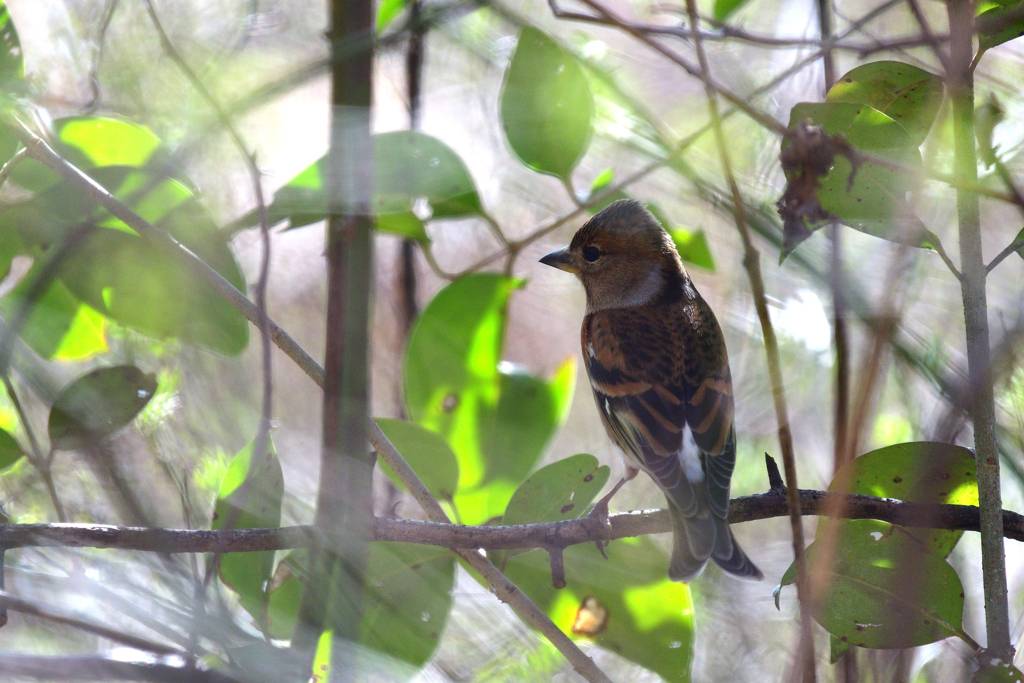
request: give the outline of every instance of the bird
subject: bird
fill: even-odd
[[[732,383],[724,337],[712,310],[697,291],[668,233],[643,205],[632,199],[619,199],[599,211],[576,232],[569,245],[544,256],[539,262],[576,275],[586,293],[586,309],[580,332],[584,362],[605,431],[626,457],[626,476],[594,507],[607,517],[607,503],[620,487],[642,470],[652,478],[666,496],[673,529],[673,547],[668,573],[670,579],[687,583],[699,577],[710,559],[728,574],[743,580],[760,581],[764,576],[736,542],[728,523],[731,477],[737,457]]]

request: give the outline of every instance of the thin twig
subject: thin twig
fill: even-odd
[[[140,650],[161,654],[171,654],[184,655],[187,654],[177,648],[159,643],[97,624],[61,614],[0,590],[0,606],[18,612],[49,621],[66,625],[79,630],[99,636],[108,640]]]
[[[997,266],[1010,255],[1024,247],[1024,237],[1016,239],[1000,252],[986,267],[986,272],[990,273]]]
[[[83,108],[86,112],[93,112],[98,107],[101,94],[100,89],[98,74],[106,37],[118,0],[107,0],[102,17],[98,34],[93,43],[93,54],[88,77],[92,95],[91,100],[86,103]]]
[[[794,556],[797,578],[797,593],[800,606],[800,645],[798,653],[800,676],[805,683],[813,683],[816,679],[812,614],[812,598],[808,577],[794,453],[784,390],[779,352],[768,310],[758,253],[751,240],[744,209],[745,205],[733,172],[727,142],[718,111],[717,92],[710,70],[710,66],[701,41],[698,36],[694,42],[700,68],[699,76],[704,83],[708,105],[723,169],[732,197],[735,222],[744,246],[744,265],[749,279],[762,331],[778,426],[778,435],[784,466]],[[699,21],[696,0],[687,0],[691,28],[698,29]]]
[[[14,170],[18,165],[27,155],[27,150],[23,147],[16,152],[0,169],[0,189],[4,185]]]

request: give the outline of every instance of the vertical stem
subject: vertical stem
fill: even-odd
[[[986,294],[986,271],[982,251],[978,194],[962,188],[977,182],[977,166],[975,145],[973,83],[970,67],[973,52],[972,31],[975,11],[973,0],[951,0],[947,5],[950,29],[950,54],[947,82],[953,112],[955,155],[955,174],[960,185],[957,191],[957,203],[962,271],[962,288],[968,360],[970,413],[974,432],[976,465],[979,489],[983,580],[988,648],[1006,662],[1012,661],[1013,652],[1009,634],[1005,559],[1001,505],[998,444],[996,436],[993,380],[989,343]]]
[[[303,594],[300,625],[296,633],[297,647],[309,650],[323,628],[334,629],[334,643],[359,639],[363,583],[373,516],[371,487],[373,462],[367,443],[368,401],[368,329],[372,250],[370,204],[372,188],[370,113],[372,90],[372,3],[368,0],[330,0],[330,37],[332,57],[331,145],[328,156],[330,211],[327,227],[327,320],[320,484],[314,526],[312,577]],[[334,646],[331,670],[341,679],[358,675],[354,667],[340,659],[353,649]]]
[[[760,266],[760,256],[750,237],[745,211],[745,205],[733,172],[726,139],[717,102],[717,94],[710,72],[709,64],[700,36],[697,0],[687,0],[689,20],[700,70],[700,76],[704,82],[712,125],[725,176],[732,196],[735,221],[744,246],[744,266],[751,284],[752,294],[762,330],[773,399],[778,425],[778,435],[784,466],[792,541],[797,577],[797,591],[801,617],[798,671],[803,683],[815,683],[816,676],[810,588],[805,552],[805,546],[794,452],[784,388],[778,344],[770,318]]]

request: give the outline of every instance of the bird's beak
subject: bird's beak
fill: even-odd
[[[576,274],[580,271],[573,265],[569,247],[567,246],[546,255],[540,259],[540,263],[551,266],[570,273]]]

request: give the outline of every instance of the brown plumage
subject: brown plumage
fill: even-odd
[[[763,576],[735,541],[728,525],[729,487],[736,454],[732,387],[724,338],[713,312],[694,287],[668,234],[643,206],[632,200],[618,200],[599,212],[576,233],[570,245],[543,258],[541,262],[575,274],[586,289],[587,307],[581,333],[584,360],[602,420],[611,439],[624,451],[629,470],[627,481],[638,469],[647,472],[665,493],[673,520],[674,545],[668,576],[675,580],[690,581],[700,575],[710,557],[727,572],[739,578],[760,580]]]

